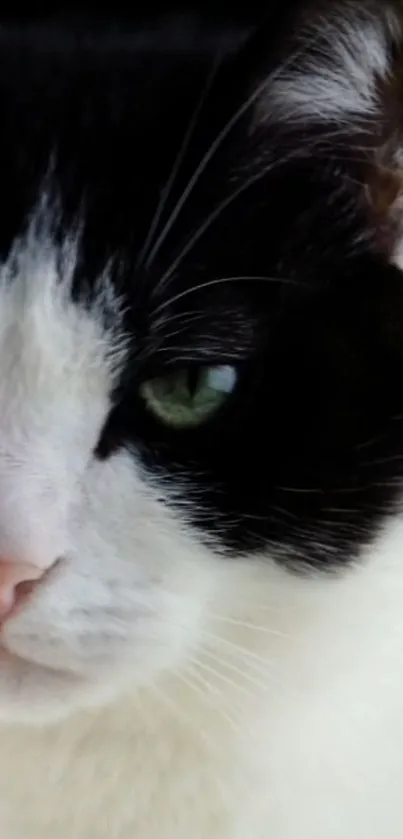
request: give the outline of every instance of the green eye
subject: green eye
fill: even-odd
[[[200,425],[217,411],[225,402],[236,385],[237,373],[234,367],[227,365],[218,366],[202,367],[196,369],[188,368],[182,368],[164,376],[152,379],[142,384],[140,388],[140,394],[144,400],[148,409],[165,424],[175,428],[184,429]]]

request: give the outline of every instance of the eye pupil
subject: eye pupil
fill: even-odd
[[[190,395],[192,399],[194,398],[196,393],[199,386],[201,375],[201,371],[199,367],[190,367],[187,376],[187,385]]]

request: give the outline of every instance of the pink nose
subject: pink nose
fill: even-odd
[[[0,560],[0,622],[2,622],[13,614],[16,610],[26,599],[35,585],[35,581],[39,580],[45,572],[32,565]]]

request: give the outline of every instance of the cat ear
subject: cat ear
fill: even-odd
[[[365,119],[378,113],[380,85],[389,79],[396,44],[400,42],[402,17],[395,0],[376,2],[372,0],[310,0],[292,5],[281,19],[278,36],[282,30],[283,38],[277,36],[272,48],[283,51],[282,61],[267,78],[267,88],[260,100],[260,118],[280,118],[295,124],[312,122],[357,120],[360,116]],[[266,38],[270,39],[271,21],[266,21]]]
[[[209,117],[217,133],[224,123],[233,137],[238,129],[249,138],[246,157],[249,167],[268,162],[268,168],[275,169],[280,161],[296,163],[302,161],[324,173],[324,184],[329,176],[329,188],[344,190],[349,208],[355,205],[366,241],[372,241],[377,251],[391,264],[403,265],[403,21],[400,0],[287,0],[272,0],[263,19],[225,63],[220,73]],[[212,114],[216,116],[217,128],[211,119]]]
[[[265,131],[274,156],[289,148],[293,157],[317,159],[318,167],[334,164],[347,182],[377,247],[390,262],[403,266],[403,18],[396,0],[384,0],[380,3],[373,0],[313,0],[304,3],[284,4],[286,11],[273,13],[250,39],[240,57],[240,65],[251,89],[257,91],[253,106],[252,131],[259,135]]]

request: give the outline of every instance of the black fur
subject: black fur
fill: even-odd
[[[82,223],[82,248],[74,286],[77,293],[113,260],[113,278],[129,304],[126,325],[132,337],[130,364],[116,393],[116,404],[100,439],[97,456],[106,457],[122,445],[133,445],[152,475],[160,471],[172,493],[172,504],[181,505],[194,524],[232,555],[269,547],[274,556],[297,567],[316,566],[327,569],[351,560],[358,549],[394,508],[403,476],[403,301],[401,276],[378,246],[354,185],[348,129],[336,145],[327,139],[329,125],[288,129],[272,120],[257,128],[255,103],[243,106],[286,53],[288,20],[274,6],[265,26],[250,35],[244,28],[191,26],[189,20],[142,29],[75,26],[71,24],[5,25],[0,32],[0,151],[2,208],[0,251],[5,258],[47,183],[61,205],[62,231]],[[147,413],[138,391],[141,380],[182,363],[192,365],[228,362],[238,364],[240,384],[224,409],[206,425],[188,432],[170,431]],[[150,264],[141,252],[160,197],[197,106],[201,107],[153,242],[170,217],[204,155],[215,148]]]

